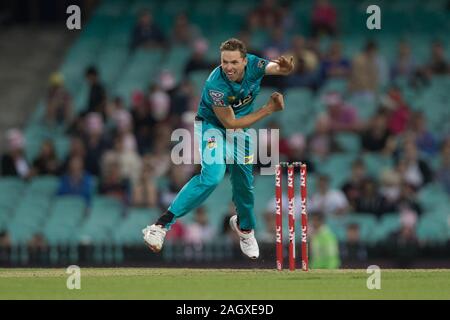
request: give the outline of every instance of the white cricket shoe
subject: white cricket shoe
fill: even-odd
[[[243,233],[240,229],[237,223],[237,215],[233,215],[230,219],[229,223],[232,230],[234,231],[239,235],[240,239],[240,247],[243,253],[252,259],[257,259],[259,256],[259,249],[258,244],[254,235],[254,230],[248,233]]]
[[[162,248],[162,247],[167,230],[167,229],[164,228],[158,225],[152,224],[154,225],[148,226],[142,230],[143,236],[144,234],[143,238],[148,247],[154,252],[159,252]]]

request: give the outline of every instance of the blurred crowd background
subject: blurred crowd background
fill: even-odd
[[[183,185],[200,169],[197,165],[172,165],[170,158],[172,131],[177,128],[193,129],[193,123],[203,84],[211,70],[220,63],[219,43],[233,36],[246,42],[249,52],[268,59],[288,54],[294,56],[296,68],[290,77],[265,77],[254,108],[261,107],[275,90],[285,94],[286,110],[258,124],[256,128],[280,129],[280,161],[302,161],[308,164],[308,209],[311,224],[310,247],[313,268],[336,268],[381,259],[406,267],[427,258],[438,258],[450,265],[450,65],[449,57],[450,1],[358,1],[350,0],[282,1],[132,0],[77,1],[83,8],[82,31],[64,31],[71,40],[61,58],[60,66],[40,75],[38,82],[46,83],[47,89],[28,111],[1,109],[18,114],[25,120],[23,125],[7,124],[2,133],[0,194],[0,264],[25,265],[29,263],[57,263],[62,256],[73,262],[80,258],[79,245],[91,247],[96,263],[125,263],[140,251],[146,258],[140,230],[163,212]],[[229,179],[225,178],[204,205],[175,224],[168,236],[169,248],[163,254],[165,261],[230,259],[228,251],[236,247],[237,241],[228,228],[228,217],[234,214]],[[255,164],[255,207],[258,224],[256,235],[269,256],[274,255],[275,227],[274,176],[259,176],[259,164]],[[31,0],[21,6],[27,14],[18,14],[14,4],[0,18],[6,30],[17,24],[35,23],[34,28],[49,23],[65,29],[65,21],[43,15],[49,5],[28,10]],[[366,8],[375,3],[381,8],[381,30],[368,30]],[[265,264],[275,264],[275,259],[266,258]]]

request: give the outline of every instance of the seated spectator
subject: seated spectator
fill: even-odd
[[[379,217],[387,211],[386,204],[385,200],[379,192],[378,187],[376,183],[373,179],[365,179],[363,183],[362,182],[362,187],[360,195],[356,200],[356,204],[355,209],[356,212],[366,213],[370,213],[375,215]]]
[[[396,57],[391,67],[391,79],[394,80],[398,77],[404,77],[410,79],[413,75],[417,67],[416,61],[415,60],[411,53],[411,49],[409,43],[405,41],[399,43]]]
[[[314,36],[319,36],[324,34],[331,36],[335,35],[337,31],[337,14],[336,10],[332,4],[327,0],[316,0],[315,3],[312,14],[311,24],[312,34]]]
[[[308,171],[310,173],[315,173],[315,168],[314,164],[310,159],[307,150],[306,140],[304,136],[300,133],[296,133],[291,136],[287,139],[280,139],[279,145],[280,155],[287,155],[288,162],[301,162],[307,165]]]
[[[439,166],[435,174],[435,178],[437,182],[443,185],[445,191],[450,195],[450,138],[447,138],[442,147],[442,150],[440,154],[440,161]]]
[[[366,167],[362,159],[357,159],[352,163],[352,167],[351,174],[349,178],[343,185],[341,189],[344,193],[352,209],[355,210],[357,203],[358,199],[360,199],[362,195],[362,191],[363,185],[368,176],[366,171]]]
[[[155,171],[155,176],[158,177],[165,175],[169,171],[171,162],[170,151],[170,146],[169,144],[170,140],[171,128],[166,124],[159,124],[155,126],[154,140],[154,144],[150,154],[150,162]]]
[[[445,48],[442,42],[437,41],[433,43],[431,50],[431,57],[430,61],[427,66],[427,68],[431,74],[436,75],[444,75],[449,74],[450,70],[450,65],[446,57]]]
[[[131,50],[135,50],[136,48],[141,47],[148,48],[161,47],[165,45],[165,37],[163,33],[153,20],[153,16],[150,11],[146,10],[141,13],[139,17],[137,25],[134,27],[131,39],[131,43],[130,46]]]
[[[330,189],[329,182],[329,177],[325,175],[320,175],[318,178],[318,184],[317,189],[311,196],[308,203],[310,211],[320,211],[327,215],[338,215],[342,216],[348,211],[349,205],[347,200],[344,194],[341,190],[335,189]]]
[[[61,125],[66,126],[70,124],[72,120],[73,113],[72,100],[70,93],[65,89],[64,84],[64,80],[63,76],[59,73],[55,73],[51,75],[49,82],[50,85],[47,92],[46,105],[45,120],[47,124],[51,126],[56,125]]]
[[[398,172],[396,168],[390,168],[382,171],[380,179],[380,184],[379,191],[382,196],[384,200],[384,208],[385,212],[392,212],[396,210],[398,206],[398,202],[400,197],[402,178],[401,174]]]
[[[338,241],[335,235],[325,223],[325,214],[319,211],[311,211],[311,225],[312,227],[310,241],[311,257],[311,261],[310,265],[311,269],[335,269],[339,268],[341,263],[340,258]]]
[[[91,174],[97,176],[100,174],[100,160],[103,154],[109,147],[109,143],[104,132],[104,124],[101,116],[97,113],[91,113],[86,116],[85,122],[85,127],[83,140],[86,151],[86,159],[85,157],[86,170]]]
[[[68,170],[60,179],[60,184],[56,195],[74,195],[83,197],[87,205],[89,205],[91,200],[93,185],[92,177],[84,170],[83,159],[79,157],[72,157],[69,162]]]
[[[215,232],[213,227],[209,224],[207,212],[204,206],[201,206],[196,209],[194,213],[193,222],[186,225],[185,242],[196,245],[201,245],[209,243],[214,239]]]
[[[416,111],[411,115],[410,128],[411,132],[414,134],[415,138],[416,145],[420,153],[431,157],[437,154],[439,150],[439,144],[437,139],[432,132],[428,129],[427,125],[426,116],[421,111]]]
[[[175,88],[175,83],[168,83],[172,81],[170,72],[163,71],[159,78],[163,82],[167,80],[167,84],[163,84],[166,88],[161,87],[163,86],[156,85],[151,87],[149,95],[150,113],[151,117],[157,122],[161,122],[167,120],[170,114],[171,100],[170,95],[166,92]]]
[[[153,128],[156,124],[156,120],[151,116],[149,103],[146,100],[143,92],[139,91],[135,91],[132,95],[132,99],[131,114],[133,122],[134,133],[139,153],[140,155],[144,154],[150,150],[152,146],[153,141]]]
[[[317,157],[324,158],[328,157],[331,153],[338,152],[342,149],[340,147],[335,139],[333,134],[331,130],[331,120],[327,114],[322,114],[317,117],[315,128],[308,138],[308,146],[310,154]]]
[[[400,215],[401,226],[399,230],[394,232],[389,236],[388,241],[388,247],[395,255],[397,262],[397,267],[402,268],[410,268],[416,257],[417,257],[420,243],[417,237],[416,231],[417,221],[417,217],[413,213],[405,212]]]
[[[99,75],[97,70],[93,65],[87,68],[85,75],[89,86],[88,104],[85,111],[83,112],[83,116],[89,113],[93,113],[93,112],[101,114],[101,115],[105,121],[107,115],[106,104],[106,92],[100,80]]]
[[[113,120],[113,127],[114,125],[113,135],[116,137],[120,137],[123,141],[125,150],[128,152],[137,152],[137,144],[136,139],[133,132],[133,124],[131,114],[126,110],[120,110],[115,113]]]
[[[409,185],[409,184],[404,182],[401,186],[399,198],[397,202],[397,212],[412,211],[415,215],[420,216],[423,211],[421,206],[417,199],[417,195],[416,191],[413,186]]]
[[[300,36],[294,36],[292,42],[292,52],[288,53],[293,55],[294,61],[295,66],[293,71],[286,79],[288,86],[293,87],[299,87],[303,86],[308,87],[315,89],[317,88],[320,75],[318,71],[319,61],[317,56],[315,52],[307,47],[304,38]]]
[[[117,117],[117,114],[123,111],[127,111],[127,109],[124,104],[124,102],[122,98],[117,96],[111,101],[107,103],[106,112],[106,118],[105,123],[108,130],[109,130],[114,127],[114,119],[118,118]]]
[[[282,10],[280,6],[279,7],[275,0],[263,0],[262,2],[253,12],[256,22],[257,27],[267,30],[271,30],[275,27],[281,25],[283,17],[282,14]]]
[[[142,167],[142,161],[138,153],[134,150],[126,147],[125,139],[121,136],[116,136],[114,140],[114,148],[105,152],[102,157],[101,161],[102,167],[106,167],[109,163],[114,162],[118,162],[120,167],[120,176],[124,179],[126,179],[133,183],[138,180],[141,173]]]
[[[346,58],[342,56],[342,46],[340,42],[334,41],[330,46],[327,53],[320,66],[321,80],[325,81],[329,79],[338,78],[346,79],[349,75],[351,70],[351,66],[350,61]]]
[[[201,35],[200,29],[195,25],[190,22],[188,16],[184,13],[179,13],[175,18],[174,26],[173,27],[171,37],[171,44],[177,46],[175,45],[180,45],[188,47],[192,45],[196,39],[198,39]]]
[[[421,159],[418,154],[416,145],[415,145],[414,141],[408,141],[404,143],[401,154],[399,155],[397,169],[402,177],[402,179],[417,189],[428,183],[432,180],[432,172],[427,162]]]
[[[268,59],[275,59],[282,55],[289,50],[289,43],[281,26],[276,26],[271,32],[269,41],[265,44],[263,49],[264,53],[263,55]]]
[[[358,118],[357,111],[352,105],[346,104],[339,92],[330,92],[324,97],[325,103],[327,107],[327,112],[329,119],[333,119],[333,121],[330,121],[330,127],[331,131],[336,132],[356,132],[360,131],[363,127],[362,122]]]
[[[388,129],[387,116],[384,112],[379,112],[373,117],[369,121],[368,128],[362,132],[361,137],[361,143],[363,151],[370,152],[381,152],[388,155],[392,153],[395,146],[395,140],[391,134]]]
[[[394,86],[389,89],[387,93],[382,99],[381,107],[386,113],[388,126],[390,133],[394,135],[398,135],[402,133],[406,130],[410,120],[411,114],[410,108],[407,103],[404,99],[402,95],[401,90],[397,87]]]
[[[351,93],[358,95],[366,96],[369,99],[374,99],[374,94],[378,89],[381,79],[380,69],[378,55],[378,47],[374,42],[370,41],[366,45],[363,51],[353,59],[349,81],[349,89]]]
[[[206,40],[202,39],[197,39],[193,45],[193,49],[192,54],[186,64],[184,71],[185,76],[188,76],[190,72],[201,70],[211,70],[215,67],[211,62],[207,61],[207,57],[206,55],[208,48],[208,44]]]
[[[148,159],[148,155],[147,157],[143,159],[143,167],[142,172],[139,179],[133,184],[132,199],[132,205],[136,207],[156,207],[157,205],[158,190],[157,189],[156,179],[154,175],[154,169]]]
[[[365,245],[361,240],[360,235],[360,229],[358,224],[351,223],[347,225],[346,230],[346,238],[345,242],[341,244],[340,249],[340,255],[343,261],[346,261],[347,263],[358,262],[363,262],[367,261],[368,254],[367,249]]]
[[[78,157],[82,159],[83,159],[83,165],[85,168],[86,150],[86,149],[82,140],[82,139],[76,136],[72,136],[71,138],[68,155],[66,157],[59,170],[59,173],[63,173],[67,171],[68,169],[69,164],[70,160],[74,157]]]
[[[59,161],[57,157],[53,142],[50,140],[46,140],[41,146],[41,148],[37,158],[34,160],[32,169],[33,175],[56,175],[59,173],[60,165]]]
[[[98,190],[99,194],[100,194],[117,199],[125,205],[129,203],[130,193],[130,185],[128,179],[121,177],[120,166],[118,161],[111,161],[103,169],[103,173],[99,183]]]
[[[21,131],[17,129],[9,129],[6,133],[7,147],[7,151],[2,155],[1,160],[1,176],[13,176],[18,177],[23,179],[27,179],[30,177],[31,171],[24,152],[25,144],[25,140],[23,135]]]

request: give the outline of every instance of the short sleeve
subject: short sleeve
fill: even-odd
[[[215,86],[211,84],[207,83],[204,88],[203,98],[206,103],[211,106],[228,106],[227,98],[228,96],[226,90],[225,90],[219,86]]]
[[[255,56],[256,55],[248,55],[248,63],[250,67],[250,69],[255,79],[258,80],[262,78],[265,74],[265,70],[267,65],[269,62],[269,60]]]

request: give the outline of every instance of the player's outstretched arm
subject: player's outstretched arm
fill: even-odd
[[[284,109],[284,99],[282,94],[276,92],[271,95],[269,100],[266,104],[256,111],[240,118],[236,118],[233,110],[231,106],[225,107],[212,107],[217,117],[221,122],[226,129],[241,129],[249,127],[258,121],[275,112],[280,111]]]
[[[282,56],[278,58],[269,62],[266,67],[265,72],[266,75],[289,75],[294,69],[294,60],[293,56],[288,57]]]

